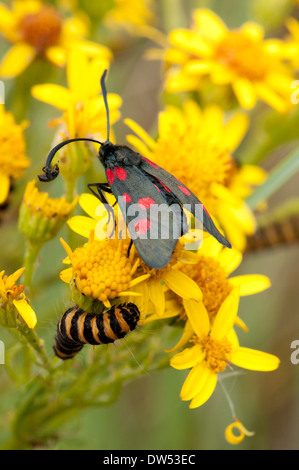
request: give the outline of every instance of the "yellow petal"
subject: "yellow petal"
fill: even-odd
[[[193,329],[190,320],[187,320],[184,329],[184,331],[180,339],[174,347],[164,351],[170,353],[171,353],[176,351],[187,344],[194,334],[194,330]]]
[[[55,65],[59,67],[64,67],[67,61],[67,53],[66,49],[60,46],[52,46],[48,48],[47,48],[45,52],[47,59]]]
[[[191,369],[185,381],[181,390],[180,396],[182,400],[186,401],[191,399],[197,395],[201,390],[204,386],[210,375],[211,370],[208,367],[205,361],[204,361],[199,364]]]
[[[228,188],[219,183],[213,182],[211,185],[211,190],[212,194],[231,207],[232,206],[240,207],[240,199]]]
[[[10,290],[15,285],[16,281],[20,278],[23,273],[25,269],[24,267],[23,267],[19,269],[7,278],[5,285],[7,290]]]
[[[49,104],[61,110],[67,110],[72,104],[70,91],[64,87],[59,85],[51,84],[46,84],[42,85],[37,85],[33,86],[31,90],[33,97],[41,101]]]
[[[1,204],[5,203],[9,194],[10,186],[10,179],[6,174],[0,173],[0,204]]]
[[[236,333],[234,329],[233,328],[227,333],[226,338],[230,343],[231,343],[232,347],[236,348],[239,347],[239,341]]]
[[[239,79],[233,82],[232,85],[234,92],[235,93],[238,100],[242,107],[246,109],[251,109],[255,106],[257,98],[257,93],[254,86],[253,85],[249,80],[240,78]]]
[[[72,268],[68,268],[60,272],[59,276],[62,281],[69,284],[71,281],[73,277],[73,270]]]
[[[266,179],[267,175],[266,171],[260,167],[259,167],[255,165],[242,165],[242,166],[239,171],[238,176],[238,180],[242,180],[241,181],[246,184],[256,185],[261,183]]]
[[[201,75],[208,74],[212,70],[214,65],[212,61],[206,60],[190,60],[184,67],[184,72],[191,75],[195,74],[197,75]]]
[[[221,306],[215,318],[211,333],[211,337],[215,339],[221,339],[225,337],[233,327],[238,311],[239,301],[239,288],[234,288],[229,295],[224,301]]]
[[[230,362],[239,367],[244,368],[249,370],[264,371],[273,371],[279,367],[280,361],[277,357],[271,354],[243,347],[240,347],[235,349],[230,353],[229,358]]]
[[[185,349],[181,352],[175,355],[170,361],[170,365],[174,368],[180,370],[194,367],[204,359],[205,354],[202,349],[199,345],[195,345],[195,346],[188,348]]]
[[[222,20],[213,12],[207,9],[196,9],[193,14],[193,17],[195,25],[195,29],[197,33],[202,35],[207,38],[218,43],[227,31],[226,27]]]
[[[286,111],[289,104],[290,107],[289,103],[286,98],[283,98],[276,93],[277,92],[272,89],[271,89],[269,85],[259,82],[261,83],[256,84],[255,86],[257,95],[265,102],[271,106],[277,111],[281,113],[287,112]]]
[[[258,24],[253,22],[245,22],[240,29],[243,35],[256,42],[258,42],[262,41],[264,34],[263,28]]]
[[[5,54],[0,66],[0,76],[7,78],[12,78],[17,76],[22,73],[33,60],[36,55],[35,51],[33,47],[23,42],[19,42],[11,47],[6,54]]]
[[[60,241],[66,252],[70,259],[72,258],[72,254],[73,254],[71,249],[69,245],[61,238],[60,237]]]
[[[168,287],[174,292],[178,295],[184,299],[191,299],[199,301],[203,300],[202,299],[202,292],[198,286],[193,280],[183,273],[174,269],[168,269],[163,276],[163,279]]]
[[[240,264],[243,258],[242,253],[234,248],[228,249],[230,248],[226,248],[222,249],[217,259],[225,271],[229,274],[235,270]]]
[[[190,30],[182,29],[177,29],[170,32],[169,37],[169,41],[172,45],[177,47],[182,50],[199,57],[208,57],[212,55],[213,50],[210,45],[195,32]]]
[[[251,236],[255,232],[256,226],[256,221],[254,216],[252,212],[246,204],[246,203],[240,200],[240,204],[237,206],[233,205],[227,206],[225,210],[226,214],[224,214],[234,220],[233,226],[238,228],[246,234]]]
[[[208,336],[210,328],[210,323],[209,316],[205,307],[201,300],[200,302],[190,299],[183,299],[183,304],[188,317],[191,323],[192,327],[194,331],[198,337],[203,336]]]
[[[248,116],[242,113],[239,113],[234,115],[226,125],[224,133],[224,141],[227,147],[232,151],[237,148],[244,137],[248,129],[249,125],[249,120]]]
[[[144,129],[131,119],[125,119],[124,122],[129,128],[139,136],[150,149],[154,149],[156,147],[156,143],[149,135]]]
[[[239,317],[237,316],[235,320],[235,325],[236,325],[241,328],[244,332],[248,332],[249,330],[247,326],[243,320]]]
[[[165,310],[165,296],[163,288],[159,279],[151,279],[148,285],[149,291],[149,297],[155,308],[158,317],[162,317]]]
[[[34,311],[26,300],[27,299],[22,299],[20,300],[13,300],[13,302],[16,308],[28,326],[30,328],[34,328],[37,322],[37,320],[36,315]]]
[[[71,229],[72,230],[76,233],[83,236],[83,237],[88,238],[92,230],[96,230],[97,221],[89,217],[81,216],[75,216],[70,218],[67,222],[67,223]]]
[[[267,276],[261,275],[251,274],[253,275],[242,275],[233,277],[228,280],[234,286],[238,286],[240,289],[240,296],[251,295],[263,291],[271,286],[271,281]]]
[[[79,199],[79,203],[81,207],[90,217],[95,218],[97,209],[100,203],[99,199],[98,199],[94,196],[92,194],[84,193],[80,195]]]
[[[189,406],[190,410],[191,409],[198,407],[202,405],[210,398],[214,391],[217,383],[217,374],[216,374],[211,371],[210,371],[208,376],[204,385],[200,391],[192,400]]]

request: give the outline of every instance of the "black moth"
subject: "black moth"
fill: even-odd
[[[231,248],[231,244],[227,240],[218,230],[214,224],[212,219],[200,201],[186,186],[165,170],[125,145],[114,145],[109,139],[110,122],[105,81],[107,70],[105,70],[101,78],[101,87],[107,115],[107,140],[103,142],[87,138],[76,138],[67,140],[54,147],[50,152],[43,170],[44,174],[39,176],[40,181],[47,182],[56,178],[60,172],[57,163],[51,169],[51,163],[57,151],[71,142],[78,141],[90,141],[100,144],[99,154],[98,156],[105,169],[108,183],[93,183],[88,185],[89,189],[102,203],[106,204],[109,215],[114,213],[106,199],[104,193],[113,193],[118,203],[132,239],[140,256],[147,265],[153,268],[158,269],[165,267],[171,260],[178,238],[188,231],[185,214],[182,207],[187,208],[202,225],[205,230],[219,241],[224,246]],[[138,216],[131,210],[133,206],[139,208]],[[167,233],[165,233],[163,221],[168,220]],[[160,209],[153,213],[153,207]]]

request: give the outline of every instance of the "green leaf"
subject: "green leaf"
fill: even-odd
[[[299,147],[298,147],[293,151],[276,166],[270,173],[267,178],[265,182],[254,191],[246,200],[246,202],[251,209],[254,210],[260,202],[267,200],[271,196],[291,178],[299,169]]]

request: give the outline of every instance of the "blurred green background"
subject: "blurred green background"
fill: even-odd
[[[265,292],[241,299],[240,315],[249,327],[249,333],[240,332],[240,342],[245,346],[263,350],[277,355],[281,360],[281,367],[273,373],[245,372],[224,382],[233,401],[238,418],[256,434],[234,448],[224,440],[224,429],[232,420],[230,410],[220,384],[211,399],[201,408],[189,411],[188,404],[180,400],[179,393],[187,371],[166,370],[146,375],[126,386],[117,402],[104,408],[84,410],[73,418],[61,432],[61,438],[54,448],[65,449],[266,449],[299,449],[299,366],[290,362],[291,342],[299,337],[299,243],[292,246],[286,246],[246,255],[240,268],[234,274],[264,274],[270,277],[273,286]],[[6,108],[14,112],[18,123],[24,118],[30,120],[30,126],[26,131],[27,153],[32,162],[25,179],[18,181],[11,208],[0,226],[1,239],[0,266],[11,274],[22,264],[24,238],[15,230],[19,205],[26,182],[39,173],[52,142],[55,130],[48,130],[48,121],[60,112],[30,98],[30,87],[35,83],[57,83],[66,84],[64,71],[55,69],[48,64],[34,63],[22,77],[6,82]],[[153,45],[149,40],[131,37],[120,31],[109,76],[109,91],[118,93],[123,99],[122,118],[131,117],[154,136],[159,110],[163,108],[161,64],[144,60],[144,51]],[[192,7],[211,7],[231,28],[249,20],[261,22],[269,36],[278,36],[284,32],[284,19],[291,13],[296,16],[295,2],[287,0],[256,0],[196,1],[160,0],[156,2],[158,22],[164,31],[188,24]],[[253,112],[250,132],[237,153],[237,157],[244,162],[259,161],[268,171],[298,142],[299,107],[287,117],[278,116],[270,110],[261,116],[258,110]],[[62,267],[61,261],[65,255],[58,238],[44,246],[40,254],[41,263],[34,277],[34,282],[42,284],[34,301],[38,317],[37,332],[45,340],[46,348],[50,355],[57,321],[62,313],[66,291],[60,280],[55,280]],[[0,366],[0,408],[1,412],[0,444],[9,437],[7,426],[10,410],[19,405],[19,391],[11,392],[11,382],[4,366]],[[91,39],[109,45],[111,40],[101,25],[101,2],[89,2],[83,0],[78,4],[93,18]],[[268,201],[270,209],[289,199],[298,197],[299,174],[295,176]],[[125,143],[126,128],[122,120],[114,126],[118,143]],[[51,185],[51,195],[56,196],[62,192],[61,183],[57,181]],[[9,335],[1,329],[0,338],[7,345],[13,344]],[[279,123],[280,133],[271,134],[272,122]],[[7,49],[6,43],[0,40],[0,53]]]

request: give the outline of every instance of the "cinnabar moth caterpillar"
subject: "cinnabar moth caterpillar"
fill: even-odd
[[[280,221],[274,222],[259,228],[254,235],[248,237],[247,242],[246,252],[252,252],[273,247],[275,246],[287,244],[292,244],[299,241],[299,216],[294,215]]]
[[[135,329],[140,318],[140,313],[136,305],[132,303],[125,303],[115,306],[115,305],[105,312],[101,313],[89,313],[76,306],[69,308],[62,316],[57,326],[57,331],[53,348],[56,355],[63,360],[72,358],[80,351],[85,344],[95,345],[112,343],[118,339],[123,338],[126,334]]]

